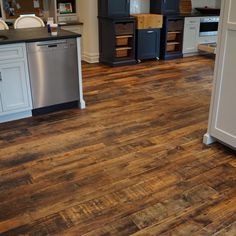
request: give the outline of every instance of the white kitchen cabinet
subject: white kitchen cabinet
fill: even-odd
[[[217,46],[217,52],[215,69],[214,82],[213,92],[211,106],[209,123],[208,132],[204,137],[204,143],[209,144],[217,140],[218,140],[236,149],[236,111],[235,107],[236,95],[235,64],[236,58],[236,49],[235,45],[236,39],[236,0],[226,0],[222,2],[221,19],[219,35],[219,38]]]
[[[29,107],[29,103],[27,87],[26,78],[25,63],[22,61],[18,62],[12,62],[8,64],[2,65],[0,65],[0,91],[2,103],[2,107],[4,112],[8,112]]]
[[[23,115],[29,116],[31,112],[32,106],[32,102],[31,95],[29,78],[25,44],[14,44],[12,45],[0,46],[0,54],[4,56],[4,60],[1,60],[1,55],[0,58],[0,111],[0,122],[8,120],[12,120],[11,115],[16,119],[18,118],[17,114],[19,114],[19,118],[25,117]],[[21,51],[23,53],[17,53]],[[9,54],[6,53],[9,51]]]
[[[0,113],[3,111],[2,106],[1,95],[0,98]]]
[[[183,54],[192,53],[197,53],[198,51],[199,38],[200,22],[200,18],[198,17],[186,17],[185,20],[184,32],[183,49]]]

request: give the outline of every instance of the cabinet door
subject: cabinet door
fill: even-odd
[[[3,112],[2,104],[1,97],[1,93],[0,95],[0,113]]]
[[[209,127],[209,134],[215,138],[235,148],[236,148],[236,127],[235,123],[236,119],[236,111],[235,107],[236,93],[235,65],[236,57],[236,49],[235,45],[236,39],[236,0],[226,0],[222,2],[222,13],[220,27],[218,48],[216,61],[214,87],[211,108],[211,115]]]
[[[16,63],[11,63],[4,65],[0,65],[1,80],[0,83],[0,93],[1,95],[3,112],[13,111],[18,109],[22,109],[30,106],[29,102],[27,86],[27,80],[26,82],[27,74],[26,76],[25,66],[24,62],[14,62]]]
[[[130,9],[130,0],[109,0],[108,3],[108,12],[109,10],[108,15],[111,16],[128,16],[130,12],[129,13]]]
[[[164,9],[165,13],[175,13],[179,12],[179,0],[163,0],[164,2]]]
[[[184,34],[183,49],[183,53],[191,53],[198,52],[198,45],[199,33],[199,29],[200,25],[198,21],[193,19],[194,20],[187,20],[185,21]]]
[[[160,30],[156,29],[152,29],[148,30],[144,29],[145,30],[137,30],[137,59],[149,59],[159,57],[160,41]]]
[[[156,14],[169,14],[178,13],[179,11],[179,0],[150,0],[150,12]]]

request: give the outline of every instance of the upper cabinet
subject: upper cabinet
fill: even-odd
[[[179,13],[179,7],[180,1],[178,0],[150,0],[150,11],[151,13],[160,14],[166,15],[171,14]]]
[[[76,22],[78,21],[77,10],[76,0],[47,0],[48,6],[49,16],[54,18],[57,23],[61,23]]]
[[[101,17],[124,17],[129,16],[130,12],[130,0],[98,0],[98,16]]]

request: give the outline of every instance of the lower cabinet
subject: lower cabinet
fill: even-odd
[[[200,18],[198,17],[188,17],[186,18],[185,19],[184,35],[183,46],[183,53],[185,54],[190,53],[194,53],[198,52],[199,35],[200,25]]]
[[[136,48],[137,46],[136,54],[136,58],[137,60],[148,59],[159,58],[160,54],[160,29],[141,29],[136,31]]]
[[[135,56],[135,18],[131,17],[113,18],[99,17],[99,52],[100,56],[99,60],[101,64],[102,63],[112,66],[121,66],[134,64],[136,63]]]
[[[2,106],[1,95],[0,98],[0,115],[3,110]]]
[[[2,107],[4,112],[12,111],[29,107],[29,102],[26,79],[25,63],[21,61],[22,62],[13,62],[8,64],[2,65],[0,65],[0,91],[2,102]]]
[[[2,61],[0,57],[0,121],[6,121],[5,116],[10,117],[10,115],[15,115],[14,119],[17,119],[17,113],[22,113],[27,111],[31,113],[32,106],[32,102],[31,95],[29,78],[25,44],[22,44],[21,46],[24,53],[23,57],[16,54],[8,54],[12,57],[10,59],[6,58]],[[9,51],[14,52],[14,44],[12,45],[4,46],[0,46],[0,53],[4,51],[5,52]],[[16,47],[19,48],[19,43]],[[22,119],[22,116],[18,117]]]
[[[182,58],[183,56],[183,43],[184,23],[184,17],[180,15],[176,16],[177,15],[165,15],[164,18],[163,27],[161,33],[161,43],[160,54],[160,58],[166,60],[171,59]]]

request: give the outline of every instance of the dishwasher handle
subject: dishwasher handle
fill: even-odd
[[[42,41],[37,42],[27,43],[27,52],[30,53],[34,53],[42,51],[61,50],[67,49],[70,48],[70,49],[74,48],[74,50],[77,46],[76,41],[73,37],[73,39],[65,39]]]
[[[59,45],[63,45],[61,44],[67,45],[67,41],[65,40],[56,40],[52,41],[49,41],[37,43],[37,46],[40,47],[57,47]]]
[[[48,48],[54,48],[59,46],[56,44],[50,44],[52,45],[47,45]]]

